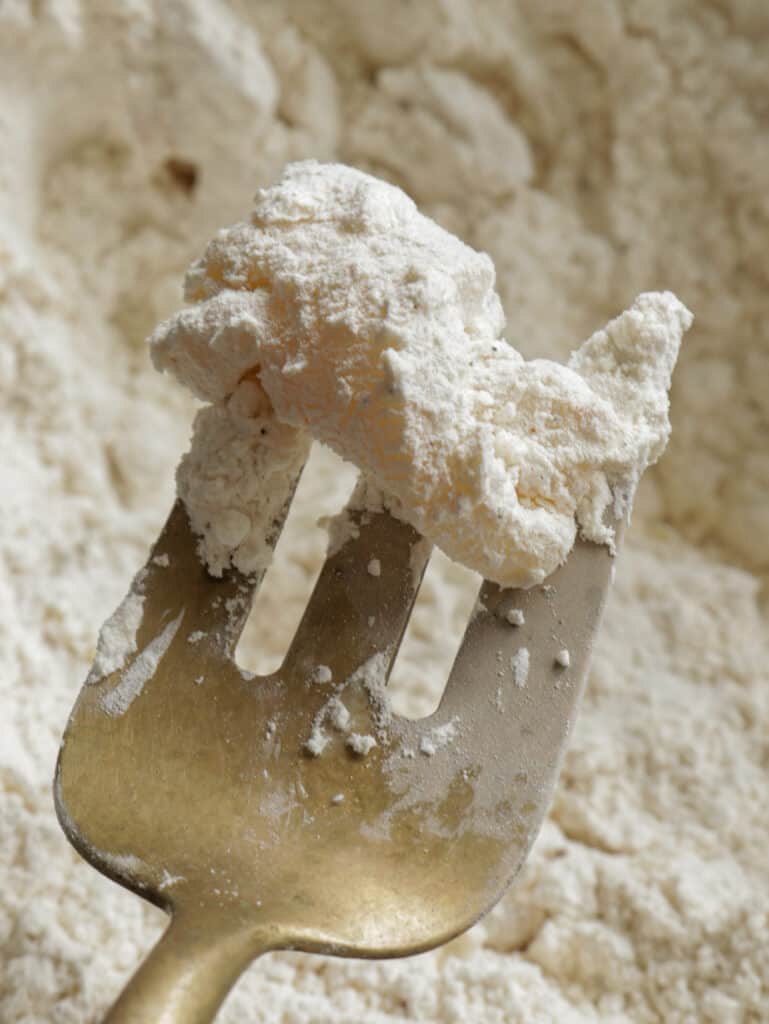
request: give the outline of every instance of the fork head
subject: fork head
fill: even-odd
[[[466,929],[492,906],[520,868],[547,809],[581,689],[613,566],[608,549],[581,541],[544,587],[507,592],[485,582],[440,704],[433,716],[415,722],[390,713],[384,690],[430,551],[412,528],[384,513],[357,515],[356,535],[327,560],[284,663],[270,676],[252,677],[237,667],[232,656],[258,582],[232,572],[220,581],[209,576],[200,562],[185,511],[177,503],[131,593],[142,609],[134,653],[125,666],[83,687],[67,726],[56,771],[55,798],[60,821],[77,850],[103,873],[164,908],[225,932],[252,935],[261,948],[288,948],[361,957],[401,956],[433,948]],[[511,625],[512,609],[520,609],[523,625]]]

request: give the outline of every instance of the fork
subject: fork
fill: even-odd
[[[509,591],[484,581],[438,709],[426,719],[408,720],[391,712],[384,689],[429,557],[429,545],[408,525],[384,513],[353,513],[357,534],[327,559],[283,663],[276,672],[256,678],[238,668],[233,654],[260,580],[233,571],[216,580],[202,566],[185,510],[178,501],[130,592],[143,603],[135,653],[124,667],[83,686],[65,730],[54,780],[55,806],[64,831],[79,853],[102,873],[168,912],[171,922],[105,1018],[107,1024],[209,1024],[242,971],[260,954],[278,949],[367,958],[406,956],[437,947],[471,926],[498,900],[518,871],[533,843],[551,798],[614,568],[608,548],[579,540],[565,563],[543,586]],[[378,577],[367,570],[374,557],[381,568]]]

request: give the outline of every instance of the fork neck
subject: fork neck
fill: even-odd
[[[211,1024],[229,992],[247,966],[257,957],[275,947],[265,936],[255,935],[253,930],[239,931],[203,916],[196,920],[191,915],[180,912],[174,914],[166,930],[132,977],[116,1002],[104,1018],[104,1024]]]

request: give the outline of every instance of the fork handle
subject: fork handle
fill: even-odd
[[[216,927],[207,922],[194,924],[179,917],[172,917],[171,923],[142,963],[104,1019],[104,1024],[211,1024],[230,990],[252,960],[270,949],[269,944],[254,936],[253,932],[216,934]]]

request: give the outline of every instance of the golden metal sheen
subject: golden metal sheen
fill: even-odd
[[[564,566],[541,587],[508,592],[485,582],[438,710],[426,720],[384,719],[356,671],[377,653],[389,673],[430,551],[410,527],[384,513],[359,519],[360,534],[327,560],[282,668],[270,676],[251,677],[236,666],[233,653],[258,583],[234,572],[220,580],[210,577],[200,563],[185,512],[178,502],[133,587],[145,595],[136,653],[123,669],[82,688],[64,735],[55,781],[56,808],[67,836],[83,857],[107,876],[169,912],[170,925],[106,1017],[108,1024],[208,1024],[244,968],[262,952],[284,949],[367,958],[403,956],[436,947],[469,927],[493,905],[520,869],[549,803],[580,695],[614,560],[605,548],[579,541]],[[348,735],[327,724],[328,747],[316,758],[304,749],[316,716],[341,685],[353,732],[376,735],[377,746],[361,757],[347,746]],[[531,652],[527,685],[515,686],[509,659],[523,645]],[[503,614],[511,607],[523,609],[525,624],[512,627]],[[318,664],[330,667],[333,680],[321,683],[313,673]],[[559,667],[554,657],[564,647],[571,653],[570,667]],[[366,571],[372,556],[381,562],[379,577]]]

